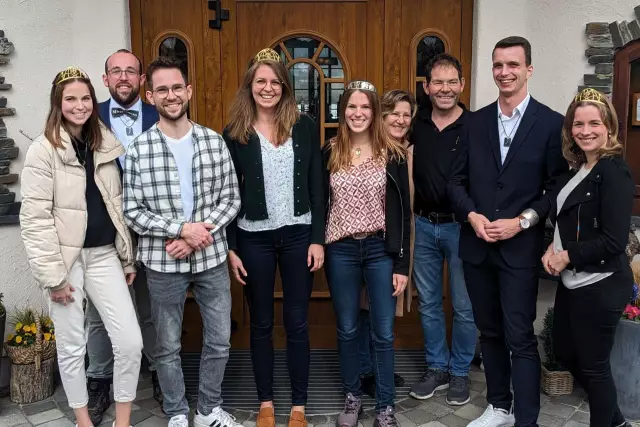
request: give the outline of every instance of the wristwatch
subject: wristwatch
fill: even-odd
[[[530,228],[531,224],[529,220],[525,217],[521,215],[518,217],[519,219],[520,228],[524,230]]]

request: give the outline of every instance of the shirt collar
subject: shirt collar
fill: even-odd
[[[141,112],[142,102],[140,97],[138,97],[138,99],[136,103],[135,103],[128,109],[122,106],[116,101],[112,98],[110,98],[110,113],[113,108],[121,108],[125,110],[129,110]]]
[[[502,113],[499,102],[497,102],[498,108],[498,118],[502,118],[500,117],[503,116],[508,119],[513,118],[516,112],[521,116],[523,115],[526,109],[531,98],[530,93],[527,92],[527,96],[524,99],[519,105],[514,108],[514,115],[513,113],[511,117],[509,117]]]

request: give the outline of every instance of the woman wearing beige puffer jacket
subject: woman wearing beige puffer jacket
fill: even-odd
[[[135,277],[133,241],[123,218],[121,177],[116,159],[124,153],[124,147],[99,120],[95,92],[86,74],[77,68],[70,67],[57,74],[53,82],[50,98],[51,103],[44,134],[36,139],[27,152],[21,183],[22,205],[20,216],[22,235],[30,265],[36,280],[44,289],[49,301],[49,311],[56,328],[58,363],[69,406],[74,409],[78,427],[92,427],[87,409],[88,397],[85,382],[84,360],[86,343],[84,325],[83,300],[88,297],[97,308],[109,334],[115,359],[113,391],[116,402],[116,427],[126,427],[130,424],[131,402],[135,399],[140,365],[142,340],[132,301],[127,287]]]

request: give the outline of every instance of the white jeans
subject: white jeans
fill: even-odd
[[[113,245],[91,248],[84,248],[69,272],[68,281],[75,290],[73,294],[75,301],[66,306],[48,300],[50,315],[55,326],[58,362],[64,389],[66,393],[69,407],[76,409],[86,406],[88,402],[85,373],[86,333],[83,300],[90,298],[103,321],[112,344],[114,359],[113,390],[115,402],[130,402],[135,399],[140,369],[142,342],[141,333],[122,267]],[[47,299],[50,293],[46,292]]]

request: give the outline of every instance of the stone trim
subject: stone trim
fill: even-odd
[[[16,183],[19,178],[18,174],[10,172],[11,161],[18,156],[19,150],[13,139],[8,137],[6,124],[4,118],[13,116],[17,113],[15,109],[7,106],[8,104],[7,98],[3,96],[4,92],[11,90],[12,85],[5,82],[5,77],[0,74],[0,224],[18,224],[21,202],[15,202],[15,192],[10,191],[8,185]],[[10,63],[10,56],[14,50],[14,45],[5,36],[4,31],[0,30],[0,66]]]

